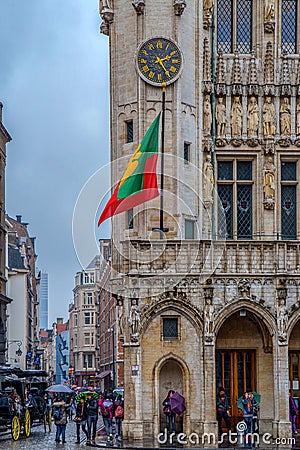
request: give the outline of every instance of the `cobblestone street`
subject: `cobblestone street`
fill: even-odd
[[[76,426],[74,422],[70,421],[67,426],[66,435],[66,444],[56,443],[55,438],[56,427],[53,423],[52,432],[44,432],[44,427],[40,426],[32,428],[32,432],[30,437],[26,439],[22,435],[19,441],[13,441],[11,437],[10,433],[0,436],[0,450],[43,450],[58,449],[73,450],[82,448],[86,448],[86,439],[83,433],[81,432],[81,444],[75,444],[76,438]],[[98,425],[98,435],[96,441],[99,446],[106,446],[106,438],[104,434],[101,430],[103,425],[102,418],[99,418]],[[93,448],[92,446],[87,448]]]

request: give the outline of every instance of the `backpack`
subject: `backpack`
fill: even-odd
[[[103,403],[103,407],[101,411],[103,417],[109,417],[110,415],[109,407],[113,404],[112,403],[110,400],[105,400]]]
[[[53,410],[53,419],[56,421],[60,421],[63,417],[63,411],[61,406],[57,407],[54,407]]]
[[[120,405],[118,405],[115,411],[115,416],[116,418],[120,418],[124,416],[124,410],[122,406]]]

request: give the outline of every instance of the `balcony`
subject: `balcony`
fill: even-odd
[[[113,268],[120,274],[150,277],[155,275],[164,276],[176,274],[204,275],[211,274],[239,274],[244,275],[279,274],[283,273],[290,274],[300,274],[300,241],[228,241],[224,241],[168,240],[149,241],[145,240],[132,240],[121,243],[121,252],[114,250]]]

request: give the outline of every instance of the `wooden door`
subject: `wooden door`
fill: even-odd
[[[231,407],[231,423],[232,427],[235,427],[237,422],[241,421],[243,416],[242,411],[238,409],[238,399],[246,391],[256,391],[256,372],[255,368],[256,364],[256,359],[255,350],[250,350],[216,350],[216,374],[217,390],[220,386],[224,387]]]

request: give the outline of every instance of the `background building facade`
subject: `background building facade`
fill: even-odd
[[[97,341],[96,336],[97,314],[97,291],[98,293],[97,281],[99,278],[99,256],[96,256],[86,269],[76,274],[75,278],[74,297],[74,301],[69,307],[70,337],[70,365],[74,371],[74,380],[78,385],[95,384],[95,376],[97,373]]]
[[[299,398],[300,352],[300,290],[299,203],[300,94],[299,31],[299,5],[295,0],[265,1],[220,0],[199,2],[173,0],[152,2],[136,1],[131,4],[120,0],[108,1],[100,0],[101,31],[109,36],[111,91],[111,161],[131,155],[162,106],[162,89],[151,84],[151,77],[163,78],[170,55],[160,59],[155,52],[167,46],[163,38],[171,39],[178,45],[184,60],[181,76],[166,88],[164,225],[169,229],[164,238],[151,229],[159,226],[160,198],[115,217],[112,222],[112,263],[111,286],[118,299],[117,313],[124,317],[117,327],[124,340],[125,436],[137,439],[156,436],[163,425],[162,401],[170,387],[182,392],[187,402],[187,411],[177,426],[186,432],[216,432],[216,393],[219,386],[224,386],[229,394],[234,422],[240,420],[236,400],[245,390],[256,390],[261,394],[260,431],[283,437],[290,435],[288,388],[293,387],[295,397]],[[151,71],[146,63],[138,73],[136,57],[143,42],[146,56],[153,55],[155,71]],[[127,162],[112,165],[113,184],[119,180]]]
[[[0,365],[5,364],[7,357],[7,306],[12,301],[7,295],[7,238],[5,218],[5,177],[6,155],[6,144],[11,141],[11,137],[5,128],[2,121],[2,110],[3,106],[0,101],[0,246],[1,250],[0,255],[0,326]]]
[[[15,220],[7,215],[8,243],[8,293],[14,300],[8,307],[9,320],[8,321],[8,341],[12,343],[8,345],[8,361],[14,366],[18,342],[21,342],[21,347],[22,355],[16,363],[21,364],[21,368],[39,368],[40,363],[39,346],[39,278],[36,274],[35,265],[37,257],[35,250],[35,238],[30,236],[27,229],[28,223],[24,223],[21,216],[17,216]]]
[[[39,318],[40,322],[39,323],[39,327],[44,329],[48,329],[48,299],[49,295],[48,280],[48,273],[41,270],[40,275],[40,288],[39,292],[40,292],[39,298],[40,296]]]

